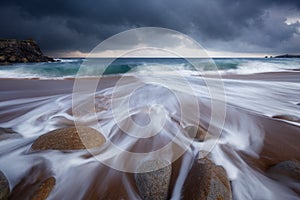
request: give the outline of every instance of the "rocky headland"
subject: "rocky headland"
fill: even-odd
[[[280,55],[274,57],[276,58],[300,58],[300,55],[295,55],[287,54],[283,54],[285,55]]]
[[[14,63],[20,63],[41,62],[52,62],[56,61],[52,58],[48,57],[44,55],[43,54],[35,40],[30,39],[28,40],[5,39],[0,39],[0,65],[8,65]]]

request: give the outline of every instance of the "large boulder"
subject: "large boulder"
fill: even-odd
[[[0,200],[7,200],[10,192],[9,185],[8,181],[4,174],[0,171]]]
[[[164,160],[151,160],[142,164],[138,169],[138,173],[135,174],[135,181],[139,191],[140,195],[143,200],[166,200],[168,197],[169,186],[170,182],[171,174],[172,169],[171,164]]]
[[[4,65],[12,63],[16,63],[37,62],[54,62],[54,59],[46,56],[44,56],[36,42],[33,40],[25,40],[5,39],[1,39],[0,42],[0,64]]]
[[[105,137],[101,133],[94,129],[87,127],[82,126],[80,127],[71,127],[58,129],[47,133],[41,136],[32,144],[31,149],[34,150],[46,150],[50,149],[59,150],[69,150],[88,149],[98,147],[105,143]]]
[[[205,157],[206,158],[196,159],[194,162],[188,174],[183,186],[182,195],[182,199],[185,200],[231,200],[232,198],[231,187],[226,172],[223,167],[213,164],[209,159]]]

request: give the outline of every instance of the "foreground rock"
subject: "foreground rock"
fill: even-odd
[[[232,198],[231,187],[225,171],[223,167],[217,166],[213,163],[207,158],[196,159],[193,165],[189,172],[184,184],[182,194],[182,200],[205,200],[209,199],[214,200],[231,200]]]
[[[54,177],[50,177],[48,178],[42,182],[40,186],[35,192],[32,198],[30,199],[33,200],[46,200],[49,195],[54,187],[56,183],[56,179]]]
[[[12,63],[17,63],[38,62],[54,62],[54,59],[48,57],[43,55],[38,45],[37,44],[34,40],[21,40],[21,41],[13,39],[4,39],[0,40],[0,64],[2,65],[6,65]]]
[[[3,173],[0,170],[0,200],[7,200],[10,192],[9,185],[8,181]]]
[[[140,195],[143,200],[164,200],[168,199],[168,193],[171,175],[171,170],[172,172],[171,166],[167,161],[163,160],[152,160],[144,163],[139,167],[138,172],[141,172],[135,174],[135,179]]]
[[[94,129],[87,127],[81,126],[83,127],[71,127],[58,129],[45,134],[41,136],[35,141],[31,147],[32,150],[46,150],[50,149],[59,150],[69,150],[88,149],[98,147],[105,143],[105,137],[101,133]]]
[[[188,126],[184,128],[184,129],[191,138],[195,138],[197,141],[202,142],[204,141],[207,134],[207,131],[203,128],[201,126],[195,127],[197,126]]]

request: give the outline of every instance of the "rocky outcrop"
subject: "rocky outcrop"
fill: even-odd
[[[295,55],[287,54],[283,54],[285,55],[280,55],[274,57],[276,58],[300,58],[300,55]]]
[[[13,63],[17,63],[38,62],[54,62],[54,59],[43,55],[39,47],[35,41],[33,40],[25,40],[5,39],[1,39],[0,42],[0,64],[3,65],[7,65]]]
[[[101,133],[94,129],[87,127],[82,126],[80,127],[71,127],[58,129],[47,133],[41,136],[35,141],[31,147],[32,150],[46,150],[50,149],[59,150],[69,150],[88,149],[98,147],[105,143],[105,137]]]
[[[231,200],[232,198],[231,187],[226,172],[223,167],[213,164],[207,157],[199,159],[196,159],[191,168],[186,179],[183,187],[182,196],[182,200],[205,200],[209,199],[224,200]]]
[[[168,199],[168,194],[171,175],[172,168],[171,166],[167,161],[163,160],[151,160],[144,163],[139,167],[138,172],[140,172],[135,174],[135,181],[139,191],[140,195],[143,200],[164,200]]]
[[[3,173],[0,170],[0,200],[7,200],[10,192],[9,185],[8,181]]]

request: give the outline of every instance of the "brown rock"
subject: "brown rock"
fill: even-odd
[[[0,200],[7,200],[10,192],[9,185],[8,181],[3,173],[0,170]]]
[[[206,137],[207,131],[205,129],[200,126],[196,127],[197,126],[188,126],[184,128],[184,129],[191,138],[194,138],[199,141],[202,142],[205,140],[205,135]]]
[[[167,161],[163,160],[151,160],[144,163],[139,167],[138,172],[140,172],[135,174],[135,181],[139,191],[140,195],[143,200],[166,200],[168,197],[168,193],[171,175],[172,168],[171,166]]]
[[[50,193],[54,187],[56,183],[56,179],[54,177],[50,177],[48,178],[42,182],[39,188],[35,192],[32,198],[30,199],[33,200],[46,200]]]
[[[71,127],[58,129],[45,134],[41,136],[35,141],[31,147],[31,149],[36,150],[45,150],[49,149],[62,150],[69,150],[88,149],[100,146],[106,142],[105,137],[101,133],[94,129],[87,127],[82,126],[80,127]]]
[[[182,200],[205,200],[209,199],[218,200],[231,200],[232,196],[230,184],[224,168],[220,166],[217,166],[213,163],[207,158],[200,159],[196,159],[191,168],[186,179],[183,187],[182,196]]]
[[[29,200],[33,198],[38,192],[39,191],[42,186],[45,181],[46,180],[53,176],[52,174],[51,168],[49,164],[46,160],[42,159],[37,165],[32,166],[32,168],[25,173],[23,177],[19,182],[17,185],[15,185],[9,197],[10,200],[18,200],[20,199],[25,200]],[[51,179],[49,182],[52,183]]]

